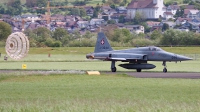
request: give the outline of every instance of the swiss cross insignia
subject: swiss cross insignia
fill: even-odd
[[[103,45],[105,43],[103,39],[102,38],[101,43]]]

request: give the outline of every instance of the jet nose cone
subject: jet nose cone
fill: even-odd
[[[192,58],[180,55],[177,56],[179,60],[183,61],[190,60],[194,60]]]

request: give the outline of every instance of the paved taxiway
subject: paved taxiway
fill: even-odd
[[[132,76],[138,78],[179,78],[196,79],[200,79],[200,73],[173,73],[171,72],[165,73],[159,72],[161,73],[155,72],[139,72],[141,73],[135,72],[114,72],[116,73],[110,72],[103,72],[103,71],[99,73],[104,74],[126,74],[130,76]],[[46,71],[34,70],[27,71],[19,70],[0,70],[0,73],[4,73],[19,74],[23,73],[28,74],[65,74],[72,73],[81,74],[85,74],[85,71],[70,70],[68,71],[52,70],[44,70]]]
[[[139,72],[141,73],[133,72],[118,72],[114,73],[115,74],[121,74],[119,73],[125,74],[138,78],[180,78],[195,79],[200,79],[200,73],[169,73],[171,72],[165,73],[160,73],[154,72],[156,73],[150,72],[152,73],[144,72]],[[112,72],[105,72],[103,73],[113,74]]]

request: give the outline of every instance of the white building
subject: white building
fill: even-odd
[[[94,19],[96,18],[90,20],[90,25],[102,25],[100,24],[104,23],[104,19]]]
[[[171,12],[174,16],[176,14],[177,10],[180,10],[180,7],[177,5],[169,5],[167,8],[167,12]]]
[[[127,9],[127,18],[132,19],[135,17],[135,14],[137,11],[141,13],[146,17],[144,18],[151,19],[158,19],[161,15],[163,18],[163,14],[166,10],[166,8],[163,3],[163,0],[132,0],[131,3],[128,4]]]
[[[27,21],[36,22],[34,21],[39,20],[39,17],[36,15],[28,14],[24,14],[26,15],[22,15],[21,18]]]
[[[164,12],[163,18],[167,19],[165,20],[174,19],[173,14],[170,12]]]
[[[199,10],[189,10],[189,13],[185,16],[188,18],[193,18],[191,19],[198,18],[198,14]]]
[[[81,28],[85,28],[89,26],[89,22],[87,21],[78,21],[77,23],[80,29]]]
[[[122,28],[128,29],[130,32],[138,34],[140,33],[144,33],[144,27],[140,25],[126,25],[123,27]]]

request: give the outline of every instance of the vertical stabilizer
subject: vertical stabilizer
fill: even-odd
[[[103,32],[99,32],[98,35],[95,48],[94,52],[101,52],[112,51],[113,50],[110,45],[107,39],[107,38]]]

